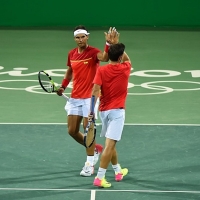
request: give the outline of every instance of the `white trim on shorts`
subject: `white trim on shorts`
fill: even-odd
[[[125,118],[125,110],[123,109],[112,109],[110,110],[104,111],[100,111],[99,114],[100,118],[102,122],[102,128],[101,132],[100,137],[105,137],[114,140],[119,141],[121,138],[123,130]]]

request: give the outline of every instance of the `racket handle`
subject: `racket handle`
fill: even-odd
[[[69,98],[70,97],[68,97],[64,94],[62,94],[62,97],[66,99],[68,102]]]
[[[91,98],[91,112],[94,113],[95,102],[95,98],[94,94]]]

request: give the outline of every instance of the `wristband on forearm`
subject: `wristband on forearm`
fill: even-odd
[[[64,90],[68,85],[70,81],[67,79],[63,79],[61,86]]]
[[[110,46],[110,45],[107,41],[106,44],[104,48],[104,50],[107,54]]]

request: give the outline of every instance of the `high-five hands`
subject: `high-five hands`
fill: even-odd
[[[104,32],[106,41],[107,42],[110,44],[115,44],[119,43],[119,38],[120,34],[118,33],[115,27],[110,27],[108,32]]]

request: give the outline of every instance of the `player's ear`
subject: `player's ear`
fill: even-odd
[[[119,55],[118,62],[120,62],[122,61],[122,56],[124,55],[121,55],[120,57]]]

